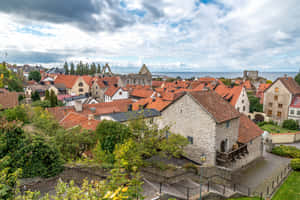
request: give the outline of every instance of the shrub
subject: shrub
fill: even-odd
[[[281,146],[277,146],[272,149],[272,153],[277,155],[286,157],[295,158],[300,158],[300,149],[296,149],[298,148],[291,146],[279,145]]]
[[[183,165],[183,169],[184,167],[187,171],[191,170],[196,174],[198,174],[198,168],[195,164],[191,163],[187,163]]]
[[[298,158],[291,160],[291,166],[293,170],[300,171],[300,159]]]
[[[297,130],[299,128],[298,124],[295,120],[291,119],[287,120],[284,120],[282,127],[288,129],[293,130]]]

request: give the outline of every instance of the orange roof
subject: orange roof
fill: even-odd
[[[270,88],[268,87],[272,84],[268,83],[263,84],[265,83],[263,83],[259,85],[258,90],[258,91],[263,92],[268,88]]]
[[[154,91],[150,89],[146,89],[142,88],[144,89],[133,89],[130,94],[131,96],[136,97],[146,98],[151,97],[151,96],[154,92]]]
[[[242,91],[243,87],[244,86],[233,86],[235,87],[231,88],[230,92],[232,97],[231,102],[230,100],[231,105],[235,106],[235,104],[236,104],[239,97]]]
[[[155,87],[161,87],[162,86],[164,82],[162,81],[152,81],[152,86]]]
[[[238,138],[238,142],[245,143],[247,143],[259,136],[261,136],[263,132],[256,124],[249,119],[246,115],[242,114],[241,113],[240,118],[239,133]]]
[[[252,84],[251,84],[250,80],[246,80],[243,84],[243,86],[247,89],[251,89],[252,88]]]
[[[55,84],[61,84],[65,85],[66,88],[72,88],[79,76],[71,75],[57,75],[56,79],[54,81]]]
[[[111,86],[106,90],[105,95],[112,97],[120,88],[120,87]]]
[[[94,119],[87,119],[89,118],[85,116],[74,112],[70,112],[60,121],[60,125],[67,129],[70,128],[77,126],[80,126],[85,129],[92,130],[96,130],[97,124],[101,122]]]
[[[165,101],[160,98],[156,98],[154,101],[154,99],[148,104],[146,108],[151,109],[157,109],[155,110],[161,111],[165,109],[165,108],[173,102],[169,101]]]
[[[148,97],[150,98],[145,98],[141,99],[136,102],[135,101],[132,105],[132,109],[134,110],[138,110],[142,107],[143,108],[151,102],[152,102],[152,98]]]
[[[231,105],[235,106],[236,103],[242,91],[243,87],[244,86],[238,85],[240,86],[235,86],[232,88],[228,88],[227,86],[223,85],[219,85],[215,88],[215,92],[217,93],[226,100],[230,102]]]
[[[92,85],[92,81],[96,78],[94,78],[90,76],[84,75],[86,76],[81,76],[86,83],[90,86]]]

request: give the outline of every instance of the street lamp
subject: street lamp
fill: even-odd
[[[202,200],[202,180],[201,179],[203,171],[201,170],[203,170],[201,166],[200,169],[200,174],[199,172],[200,178],[200,195],[199,200]],[[206,157],[204,153],[202,153],[200,157],[201,164],[202,164],[206,161]]]

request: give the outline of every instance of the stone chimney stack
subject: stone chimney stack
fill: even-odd
[[[80,101],[75,101],[74,108],[75,106],[75,111],[78,112],[82,112],[83,108],[82,102]]]

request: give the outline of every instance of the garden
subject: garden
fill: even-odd
[[[282,125],[282,126],[277,125],[276,123],[272,121],[268,122],[261,122],[258,124],[261,129],[270,133],[292,133],[299,132],[298,127],[299,129],[297,122],[293,120],[285,120]]]

